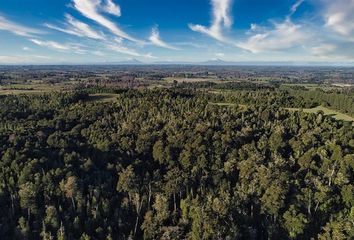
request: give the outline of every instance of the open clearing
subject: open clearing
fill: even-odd
[[[36,94],[48,92],[53,91],[61,91],[65,89],[64,84],[46,84],[37,83],[35,84],[14,84],[4,85],[0,86],[0,95],[4,95],[29,94]]]
[[[323,111],[325,115],[330,116],[338,120],[341,120],[350,122],[354,122],[354,118],[350,116],[336,111],[322,106],[320,106],[318,107],[309,109],[291,108],[286,108],[287,110],[292,111],[301,111],[308,113],[316,113],[319,111]]]
[[[307,89],[307,90],[311,90],[322,89],[324,91],[328,91],[335,90],[343,88],[343,86],[341,86],[334,84],[316,84],[304,83],[300,84],[292,83],[285,83],[280,86],[285,87],[292,87],[296,86],[299,87],[303,87]]]
[[[176,81],[179,83],[188,83],[205,82],[212,82],[217,83],[224,82],[226,81],[221,81],[220,79],[211,77],[209,78],[188,78],[172,77],[168,77],[163,79],[169,83],[173,83],[171,82]]]
[[[354,124],[354,117],[352,117],[350,116],[339,112],[322,106],[320,106],[318,107],[309,109],[293,108],[284,108],[290,111],[302,111],[308,113],[316,113],[319,111],[323,111],[326,116],[330,116],[337,120],[341,120],[349,122],[353,122],[353,126]],[[214,103],[210,102],[209,104],[211,105],[222,106],[228,106],[233,107],[238,106],[243,108],[247,108],[247,105],[230,103]]]

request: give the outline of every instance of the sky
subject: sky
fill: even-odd
[[[110,63],[137,60],[147,63],[164,62],[200,62],[220,59],[224,61],[241,62],[319,62],[350,63],[354,61],[354,0],[0,0],[0,64],[63,64]]]

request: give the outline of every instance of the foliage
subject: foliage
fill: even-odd
[[[117,101],[107,103],[87,101],[87,94],[82,92],[52,93],[29,97],[24,95],[3,97],[0,105],[0,239],[232,239],[354,239],[354,216],[354,133],[352,125],[336,121],[319,113],[290,112],[275,105],[286,97],[285,92],[258,91],[246,91],[220,96],[188,90],[176,89],[168,90],[156,89],[152,90],[125,90],[117,93]],[[211,101],[230,99],[256,103],[248,108],[211,105]],[[311,104],[304,97],[301,102],[305,105]],[[295,100],[288,95],[289,102]]]

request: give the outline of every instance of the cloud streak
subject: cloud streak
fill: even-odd
[[[70,47],[67,45],[61,44],[54,41],[45,41],[34,39],[30,39],[30,41],[37,45],[46,47],[59,50],[70,50]]]
[[[119,5],[115,5],[112,1],[113,0],[107,0],[105,4],[104,4],[102,8],[103,8],[104,11],[113,15],[117,16],[121,16],[121,9]]]
[[[270,30],[265,30],[259,33],[257,33],[248,38],[246,41],[237,43],[236,46],[254,53],[266,52],[271,51],[280,51],[288,49],[303,44],[310,37],[303,29],[301,25],[294,24],[291,20],[287,19],[287,20],[281,23],[274,23],[274,28]]]
[[[245,41],[236,44],[237,47],[247,50],[253,53],[269,52],[273,51],[277,52],[286,50],[304,44],[308,38],[309,39],[310,35],[304,28],[302,25],[293,23],[291,17],[298,9],[305,0],[298,0],[291,6],[289,15],[287,15],[284,21],[279,23],[273,22],[273,29],[268,29],[259,26],[255,24],[251,24],[251,28],[247,33],[252,35]]]
[[[5,18],[4,16],[0,15],[0,30],[2,30],[10,32],[16,35],[27,37],[32,37],[39,34],[42,34],[43,32],[39,30],[21,25],[11,21]]]
[[[60,27],[50,24],[46,23],[45,26],[51,29],[69,34],[81,37],[86,37],[98,40],[104,40],[105,38],[103,34],[94,30],[88,25],[85,23],[79,21],[74,18],[71,15],[67,14],[65,15],[66,21],[66,27]]]
[[[163,41],[160,37],[159,31],[157,27],[154,27],[152,30],[151,36],[149,38],[150,42],[154,45],[160,47],[173,50],[179,50],[179,49]]]
[[[131,36],[122,30],[113,22],[101,14],[101,12],[108,13],[117,16],[121,16],[120,7],[109,0],[105,2],[101,0],[73,0],[74,8],[78,11],[84,16],[96,22],[111,31],[115,35],[124,39],[134,42],[139,43],[143,42]]]
[[[64,44],[53,41],[49,41],[36,39],[29,39],[31,42],[39,46],[45,47],[56,50],[63,51],[74,51],[75,53],[82,54],[86,53],[86,50],[83,50],[79,44],[72,44],[66,43]]]
[[[305,0],[297,0],[295,4],[291,6],[290,11],[290,13],[288,17],[290,17],[295,13]]]
[[[212,23],[210,27],[203,26],[198,24],[189,24],[189,28],[193,31],[205,34],[221,42],[227,42],[227,40],[223,34],[223,29],[226,28],[230,28],[232,25],[231,8],[232,3],[231,0],[211,0],[212,10]]]
[[[156,58],[150,54],[142,54],[137,52],[136,50],[128,48],[118,44],[106,44],[105,47],[109,50],[113,51],[127,55],[135,57],[152,58]]]

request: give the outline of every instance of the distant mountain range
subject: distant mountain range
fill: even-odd
[[[140,61],[136,59],[129,60],[117,62],[107,62],[103,65],[189,65],[212,66],[349,66],[354,67],[354,63],[343,63],[321,62],[303,62],[281,61],[271,61],[273,62],[265,61],[227,61],[220,59],[214,59],[206,61],[201,62],[165,61],[159,61],[148,63]]]
[[[47,64],[9,64],[9,66],[24,65],[24,66],[31,65],[59,65],[57,66],[66,65],[73,65],[71,66],[80,65],[125,65],[129,66],[158,65],[172,65],[205,66],[275,66],[303,66],[324,67],[328,66],[335,67],[354,67],[354,62],[311,62],[279,61],[227,61],[220,59],[213,59],[205,61],[199,62],[177,61],[165,61],[145,62],[135,59],[129,59],[129,60],[109,62],[101,62],[79,63],[74,63],[62,62]],[[0,64],[0,66],[8,66],[5,64]]]
[[[129,60],[122,61],[116,62],[108,62],[104,64],[112,65],[110,64],[115,65],[142,65],[146,63],[140,61],[136,59],[131,59]]]

